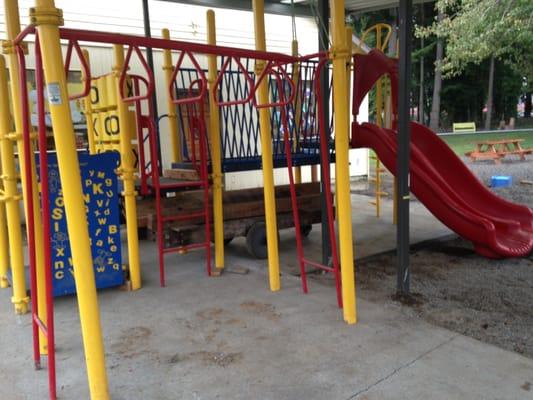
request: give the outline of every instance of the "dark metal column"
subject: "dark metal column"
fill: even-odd
[[[157,99],[155,91],[153,92],[152,99],[153,113],[154,121],[156,125],[157,129],[157,136],[158,154],[159,160],[162,160],[160,138],[159,128],[158,121],[158,112]],[[148,0],[142,0],[143,13],[143,17],[145,37],[151,38],[151,30],[150,21]],[[147,58],[147,62],[149,67],[153,72],[155,79],[155,75],[153,59],[153,52],[151,48],[146,49]],[[160,163],[159,167],[161,174],[162,163]]]
[[[329,231],[328,219],[326,207],[324,184],[331,184],[321,179],[322,185],[322,207],[321,222],[322,244],[322,264],[327,266],[332,253]],[[323,29],[323,26],[329,28],[329,17],[330,13],[328,0],[318,0],[318,9],[319,17],[323,24],[318,21],[318,35],[319,51],[328,51],[329,33]],[[320,81],[322,97],[322,105],[324,112],[324,116],[326,128],[326,137],[330,137],[330,111],[329,113],[330,80],[329,67],[326,65],[320,77]],[[321,171],[323,170],[321,162]]]
[[[397,279],[397,294],[408,294],[410,289],[409,222],[409,214],[410,178],[409,174],[410,152],[410,94],[412,19],[412,0],[400,0],[399,7],[399,76],[398,111],[398,140],[397,163],[397,206],[398,214],[397,237],[397,260],[398,264]]]

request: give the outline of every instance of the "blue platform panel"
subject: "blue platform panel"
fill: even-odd
[[[96,285],[99,289],[122,285],[124,281],[121,252],[118,181],[115,171],[119,163],[119,154],[114,152],[108,152],[95,155],[83,153],[78,154],[80,165],[91,245]],[[54,297],[76,293],[71,252],[58,165],[55,153],[48,153],[48,172],[50,199],[50,214],[53,280],[53,289]]]

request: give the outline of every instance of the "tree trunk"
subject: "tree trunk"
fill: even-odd
[[[430,115],[430,128],[435,131],[437,131],[439,127],[440,107],[440,97],[442,85],[442,73],[440,65],[442,61],[443,57],[443,41],[439,38],[437,41],[436,50],[436,54],[435,71],[433,92],[432,101],[432,107]],[[439,10],[438,16],[438,20],[440,23],[443,19],[443,13]]]
[[[490,130],[491,126],[492,117],[493,101],[493,86],[494,80],[495,60],[494,56],[491,56],[490,63],[490,67],[488,87],[487,104],[487,109],[485,123],[485,130]]]
[[[419,78],[420,82],[419,91],[419,97],[418,102],[419,106],[418,111],[419,123],[424,124],[424,58],[425,57],[421,56],[420,61],[420,73]],[[421,5],[421,24],[423,27],[425,18],[424,11],[424,2]],[[421,49],[423,49],[425,44],[424,37],[421,37]]]
[[[525,118],[529,118],[531,117],[532,109],[532,94],[531,92],[527,92],[525,95],[524,104],[525,102],[524,111],[524,116]]]

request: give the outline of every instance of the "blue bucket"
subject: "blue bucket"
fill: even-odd
[[[492,176],[491,179],[491,187],[508,187],[512,186],[512,177],[510,176]]]

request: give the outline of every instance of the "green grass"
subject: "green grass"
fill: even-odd
[[[521,144],[523,148],[533,148],[533,132],[525,132],[503,131],[500,133],[490,133],[484,134],[480,133],[476,133],[465,135],[452,135],[440,136],[452,149],[457,155],[462,156],[467,152],[475,149],[476,143],[480,141],[493,140],[516,139],[525,139]]]

